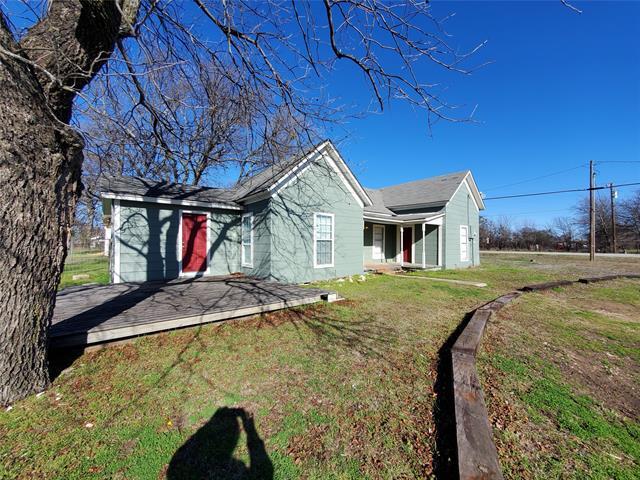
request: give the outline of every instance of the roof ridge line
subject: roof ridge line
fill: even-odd
[[[441,177],[451,176],[458,175],[467,175],[472,170],[468,169],[459,171],[442,174],[434,176],[417,179],[404,182],[396,184],[386,186],[375,189],[381,191],[386,189],[391,188],[397,187],[413,183],[418,182],[437,179]]]

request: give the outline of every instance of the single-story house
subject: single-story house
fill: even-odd
[[[363,188],[331,142],[325,141],[303,155],[267,168],[230,188],[209,188],[159,182],[133,177],[113,177],[104,179],[101,186],[106,239],[110,242],[110,266],[112,282],[138,282],[204,275],[223,275],[239,272],[247,275],[288,283],[298,283],[361,274],[369,264],[386,263],[422,267],[460,268],[479,264],[478,241],[479,210],[485,207],[470,171],[373,190]]]

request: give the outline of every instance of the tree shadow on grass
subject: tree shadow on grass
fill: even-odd
[[[433,413],[434,421],[436,428],[436,453],[434,457],[434,471],[436,478],[445,479],[459,479],[455,415],[455,403],[453,387],[453,374],[451,352],[452,347],[472,317],[474,311],[466,314],[463,319],[438,351],[437,366],[437,377],[433,388],[437,395]]]
[[[260,479],[269,480],[273,478],[273,465],[266,451],[263,440],[259,436],[255,428],[253,417],[241,408],[234,408],[222,407],[217,410],[210,420],[183,444],[172,457],[167,472],[167,479],[172,480],[195,479]],[[241,432],[240,425],[246,434],[247,438],[247,447],[249,454],[249,466],[233,457],[233,453],[238,444]]]
[[[336,350],[356,352],[365,357],[384,359],[386,350],[398,341],[398,330],[371,315],[363,314],[355,318],[342,318],[326,304],[317,304],[275,312],[261,316],[258,323],[259,327],[266,326],[276,326],[282,323],[288,323],[295,328],[299,338],[312,352],[334,355]],[[343,306],[349,306],[355,302],[347,303],[338,302]]]

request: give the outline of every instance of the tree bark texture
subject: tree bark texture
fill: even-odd
[[[31,29],[18,45],[0,12],[0,160],[0,404],[6,405],[47,387],[49,380],[47,360],[47,332],[54,308],[56,292],[67,251],[67,242],[77,200],[80,193],[83,143],[80,136],[68,125],[76,92],[89,82],[111,53],[121,26],[120,12],[114,1],[54,0],[49,7],[49,14]]]

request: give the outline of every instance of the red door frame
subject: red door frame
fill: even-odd
[[[201,212],[188,212],[182,211],[180,222],[181,228],[181,247],[180,251],[181,259],[181,274],[194,275],[205,273],[208,271],[207,238],[207,224],[208,217],[207,213]]]
[[[413,234],[413,226],[409,227],[404,227],[402,237],[402,257],[404,263],[412,263],[412,256]]]

